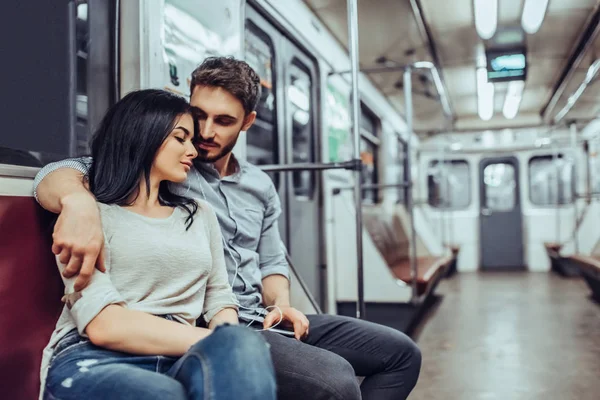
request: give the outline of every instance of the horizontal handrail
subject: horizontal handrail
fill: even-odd
[[[362,163],[360,159],[342,162],[324,163],[304,163],[282,164],[262,165],[258,167],[265,172],[277,172],[300,171],[312,171],[341,169],[352,170],[362,170]]]

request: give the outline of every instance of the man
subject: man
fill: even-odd
[[[403,333],[387,327],[352,318],[328,315],[305,315],[290,306],[289,293],[288,266],[281,248],[277,220],[281,212],[279,200],[274,185],[268,176],[255,166],[236,159],[231,151],[241,131],[247,131],[255,121],[257,103],[260,96],[260,81],[258,75],[245,62],[229,58],[216,57],[205,60],[192,74],[191,89],[191,104],[197,109],[201,134],[198,160],[184,184],[174,188],[179,194],[206,199],[214,208],[222,229],[225,255],[230,279],[240,305],[240,320],[245,323],[260,322],[265,329],[271,327],[283,317],[283,323],[293,326],[295,338],[268,331],[262,332],[270,345],[278,384],[278,396],[282,399],[371,399],[382,400],[407,398],[418,378],[422,356],[415,344]],[[91,160],[80,159],[51,164],[40,171],[35,181],[36,196],[43,207],[60,215],[55,226],[53,251],[67,266],[64,273],[71,276],[79,272],[76,288],[84,287],[94,270],[94,265],[103,270],[103,236],[95,200],[82,184],[82,174],[86,173]],[[360,387],[355,375],[366,377]]]

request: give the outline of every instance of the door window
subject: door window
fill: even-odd
[[[289,109],[288,116],[291,120],[292,142],[292,163],[314,163],[314,158],[313,144],[314,134],[312,116],[313,113],[311,96],[312,90],[312,80],[310,74],[296,58],[290,66],[289,81],[288,86],[286,91]],[[293,171],[293,183],[294,193],[296,197],[310,199],[313,197],[314,189],[314,172],[308,171]]]
[[[273,45],[270,37],[248,21],[246,27],[245,47],[246,61],[259,74],[261,87],[261,96],[257,105],[257,120],[247,133],[247,160],[256,165],[279,164],[279,158],[277,134],[276,97],[274,70],[275,57]],[[269,173],[277,188],[279,186],[279,173]]]
[[[515,208],[517,204],[517,189],[515,168],[512,164],[504,163],[494,163],[486,166],[484,170],[484,207],[492,211],[509,211]]]

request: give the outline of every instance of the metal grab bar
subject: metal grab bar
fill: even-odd
[[[360,116],[360,94],[358,86],[359,81],[359,49],[357,0],[347,0],[347,12],[349,47],[352,75],[352,112],[353,152],[355,160],[360,160]],[[364,298],[364,266],[363,262],[362,213],[362,206],[361,173],[362,167],[355,170],[354,183],[355,187],[354,194],[355,206],[356,210],[355,215],[356,232],[357,260],[357,293],[358,297],[356,315],[358,319],[366,319],[366,310]]]
[[[307,285],[293,264],[290,256],[283,242],[280,243],[280,244],[285,254],[288,265],[302,289],[306,295],[309,301],[319,315],[323,313],[318,303],[310,291]]]
[[[402,71],[422,69],[429,70],[433,78],[433,82],[440,99],[444,113],[449,120],[453,120],[453,113],[449,102],[447,93],[441,79],[438,68],[432,62],[426,61],[420,61],[406,65],[402,64],[391,66],[380,66],[365,68],[359,70],[364,73],[374,73],[385,72]],[[330,75],[345,74],[352,72],[352,70],[345,70],[343,71],[333,71],[328,74]]]
[[[362,163],[360,159],[352,160],[343,162],[323,163],[303,163],[283,164],[279,165],[277,164],[263,165],[259,166],[260,169],[265,172],[278,172],[301,171],[318,171],[339,169],[354,170],[362,171]]]
[[[390,184],[380,184],[362,185],[361,187],[362,191],[382,189],[397,188],[407,188],[412,184],[409,182],[402,182],[404,183]],[[341,186],[332,188],[332,193],[335,195],[339,194],[341,191],[350,190],[354,190],[354,184],[349,186]]]

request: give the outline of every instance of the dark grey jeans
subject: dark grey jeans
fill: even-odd
[[[275,369],[279,400],[327,400],[331,399],[342,400],[362,399],[367,400],[405,400],[417,382],[421,365],[421,356],[420,351],[412,340],[404,334],[394,329],[365,321],[347,317],[328,315],[307,315],[310,322],[309,335],[303,342],[274,332],[262,332],[270,346],[271,354]],[[356,378],[357,375],[366,377],[360,386]]]

